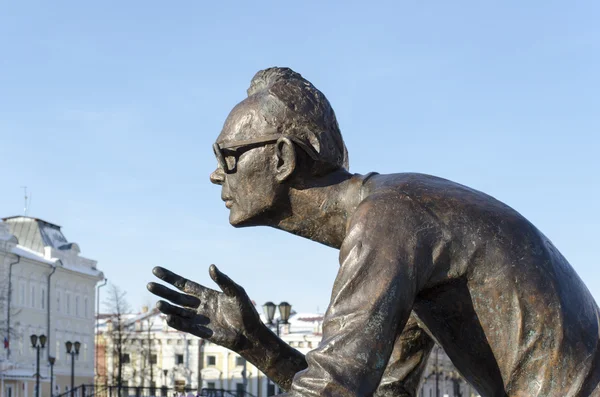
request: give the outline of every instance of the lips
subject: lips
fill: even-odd
[[[233,204],[233,200],[231,198],[227,197],[223,197],[222,199],[225,203],[225,205],[227,208],[231,208]]]

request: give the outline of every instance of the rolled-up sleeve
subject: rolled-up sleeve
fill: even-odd
[[[323,339],[319,347],[306,355],[308,367],[294,377],[289,395],[298,396],[370,396],[375,392],[388,363],[397,335],[402,331],[411,311],[418,280],[415,259],[421,247],[418,239],[397,220],[386,216],[385,206],[380,203],[363,202],[356,211],[349,226],[347,235],[340,250],[340,269],[335,281],[331,299],[323,324]]]

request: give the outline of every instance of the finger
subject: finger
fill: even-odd
[[[194,293],[199,294],[208,289],[171,271],[166,269],[158,266],[153,269],[153,273],[155,276],[168,283],[171,284],[180,290],[187,293]]]
[[[187,332],[192,334],[201,338],[208,339],[213,336],[213,331],[206,327],[198,325],[193,325],[190,320],[176,315],[168,315],[166,319],[167,325],[180,331]]]
[[[160,297],[168,300],[177,305],[193,308],[197,308],[200,304],[200,300],[193,296],[177,292],[167,287],[157,283],[152,282],[147,284],[147,289],[152,293]]]
[[[196,313],[192,310],[177,306],[172,305],[165,301],[162,300],[157,302],[156,306],[159,311],[167,315],[171,315],[171,314],[186,318],[192,318]]]
[[[220,271],[218,269],[213,263],[209,268],[209,274],[212,279],[221,289],[227,296],[234,297],[239,295],[241,288],[226,275]]]

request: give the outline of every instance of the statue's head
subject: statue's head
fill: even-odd
[[[235,106],[227,118],[214,147],[219,166],[211,175],[211,181],[222,186],[222,197],[230,211],[230,223],[235,226],[245,226],[267,224],[283,211],[290,187],[310,185],[310,181],[341,169],[348,169],[348,156],[333,109],[324,95],[299,74],[288,68],[270,68],[258,72],[251,81],[247,99]]]

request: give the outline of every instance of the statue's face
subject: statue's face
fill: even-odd
[[[219,164],[210,177],[211,182],[222,186],[221,197],[230,212],[229,220],[232,225],[239,227],[244,226],[265,225],[273,215],[278,197],[282,189],[275,177],[276,158],[274,154],[274,143],[270,143],[236,146],[238,143],[259,138],[265,134],[271,128],[262,116],[262,108],[260,102],[255,98],[249,98],[236,106],[229,115],[221,132],[216,141],[217,157],[221,157],[221,161],[226,167]],[[234,147],[234,149],[218,149],[222,147]]]

